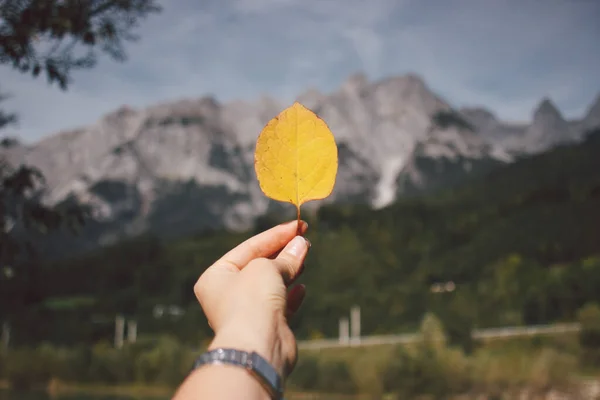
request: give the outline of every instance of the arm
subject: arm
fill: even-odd
[[[175,399],[237,399],[269,399],[268,393],[260,384],[258,380],[247,371],[240,367],[227,365],[204,365],[193,371],[180,388]],[[274,331],[262,339],[250,340],[240,334],[248,329],[241,326],[238,330],[227,332],[221,332],[216,335],[208,350],[221,347],[242,350],[250,352],[255,351],[263,357],[282,374],[283,369],[281,352]]]
[[[287,322],[303,301],[305,290],[303,285],[294,286],[288,293],[286,288],[297,278],[309,247],[308,242],[300,236],[295,238],[296,222],[273,228],[246,241],[219,260],[200,277],[195,287],[195,291],[211,326],[215,332],[215,336],[208,349],[229,348],[258,353],[273,366],[284,380],[291,371],[297,356],[296,342]],[[211,364],[201,366],[190,374],[180,387],[173,398],[177,400],[208,399],[235,399],[262,400],[270,397],[257,379],[241,367]],[[280,252],[274,259],[264,258]],[[304,223],[302,233],[307,229]]]

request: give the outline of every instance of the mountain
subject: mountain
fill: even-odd
[[[600,126],[600,93],[596,98],[595,102],[590,106],[587,112],[583,118],[580,123],[582,131],[588,132]]]
[[[208,229],[242,230],[251,226],[259,215],[292,212],[294,207],[271,201],[261,193],[254,174],[253,155],[255,141],[264,125],[288,105],[265,96],[255,101],[237,101],[222,103],[211,97],[182,100],[139,109],[123,106],[88,126],[52,135],[30,146],[4,146],[0,154],[14,163],[26,163],[39,167],[46,175],[48,186],[46,200],[50,203],[77,202],[94,206],[96,219],[87,230],[86,243],[111,243],[121,238],[150,230],[168,236]],[[511,162],[515,157],[540,152],[562,143],[581,140],[584,131],[597,122],[600,106],[598,100],[581,121],[566,121],[549,99],[544,99],[534,113],[531,124],[514,125],[501,122],[490,112],[480,107],[454,111],[451,105],[433,92],[418,75],[410,74],[371,82],[361,73],[350,77],[338,90],[327,94],[311,89],[298,96],[298,100],[321,116],[331,128],[339,147],[339,175],[332,195],[325,201],[306,205],[306,211],[330,202],[367,204],[375,208],[385,207],[401,196],[418,194],[439,188],[452,186]],[[432,116],[440,112],[453,112],[469,124],[441,127],[432,125]]]
[[[522,159],[458,186],[415,198],[402,198],[389,206],[376,211],[357,204],[329,205],[320,208],[316,217],[307,217],[310,227],[307,238],[314,244],[307,259],[305,272],[299,280],[312,290],[293,322],[297,337],[307,338],[318,332],[333,338],[338,332],[338,317],[347,315],[349,305],[360,305],[363,317],[361,324],[364,334],[383,334],[412,330],[427,310],[436,313],[450,330],[458,333],[473,325],[479,328],[572,321],[578,309],[587,303],[600,301],[600,146],[599,129],[584,142],[554,148],[546,152]],[[199,322],[200,312],[192,288],[200,273],[228,250],[260,228],[238,233],[224,231],[167,241],[154,237],[142,237],[55,263],[44,261],[38,268],[30,267],[10,281],[12,290],[0,290],[4,303],[26,306],[13,313],[18,340],[38,343],[43,340],[70,343],[77,340],[91,342],[114,332],[114,314],[123,313],[136,319],[146,335],[169,333],[198,344],[198,334],[210,337],[212,332],[207,324]],[[156,321],[152,311],[157,304],[175,304],[186,311],[181,320]],[[91,317],[109,316],[105,325],[81,324]],[[445,293],[431,290],[441,283],[452,283],[453,291]],[[65,324],[65,316],[78,316],[77,323]]]

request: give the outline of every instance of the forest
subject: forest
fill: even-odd
[[[572,321],[578,309],[587,303],[600,302],[600,133],[597,129],[583,143],[563,146],[542,154],[529,157],[457,187],[418,197],[405,198],[382,210],[373,210],[361,205],[326,205],[308,219],[311,248],[301,282],[307,285],[308,295],[301,310],[292,324],[299,339],[337,336],[339,318],[347,315],[350,306],[359,305],[362,311],[363,335],[415,331],[426,311],[438,315],[453,340],[458,340],[473,328]],[[264,216],[249,233],[205,232],[193,236],[166,241],[148,235],[86,254],[48,263],[32,261],[19,266],[19,274],[0,280],[1,313],[11,324],[15,346],[43,342],[58,343],[92,343],[113,338],[115,314],[137,321],[140,334],[172,334],[185,343],[194,344],[210,338],[211,333],[193,294],[193,285],[203,270],[228,250],[255,233],[283,221],[273,216]],[[177,311],[156,316],[159,307]]]
[[[312,245],[300,281],[307,286],[307,298],[291,324],[299,340],[337,336],[339,318],[347,316],[351,305],[361,306],[362,335],[410,332],[420,332],[420,340],[412,346],[380,346],[376,348],[343,348],[320,352],[303,350],[289,383],[291,392],[366,394],[378,399],[385,392],[405,396],[427,395],[436,399],[465,393],[490,395],[519,394],[522,389],[544,394],[551,390],[571,391],[599,368],[600,355],[600,130],[595,130],[582,143],[562,146],[540,155],[529,157],[454,188],[402,199],[380,211],[357,205],[329,205],[307,218]],[[253,234],[282,222],[280,216],[268,215],[258,220],[252,232],[208,232],[166,241],[149,235],[84,254],[50,262],[29,262],[19,265],[16,274],[0,278],[0,301],[2,319],[11,323],[11,342],[8,350],[0,350],[0,387],[3,382],[16,389],[59,387],[64,384],[121,386],[136,385],[166,395],[183,380],[193,360],[211,340],[212,333],[193,294],[193,286],[200,273],[225,252]],[[580,322],[579,334],[486,343],[471,337],[474,328],[556,323]],[[115,316],[138,322],[138,340],[114,348]]]

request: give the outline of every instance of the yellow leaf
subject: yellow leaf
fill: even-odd
[[[308,201],[323,199],[330,195],[334,187],[338,164],[337,148],[334,137],[325,122],[310,110],[297,102],[285,110],[267,124],[258,137],[255,153],[255,169],[261,190],[268,197],[277,201],[293,203],[297,209],[298,221],[300,217],[300,206]]]

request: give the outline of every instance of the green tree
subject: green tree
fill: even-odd
[[[577,319],[581,326],[581,329],[579,335],[579,340],[582,351],[582,361],[586,364],[592,366],[600,365],[600,305],[593,303],[589,303],[578,311]]]
[[[67,89],[73,70],[90,68],[95,65],[99,52],[106,53],[112,58],[119,61],[125,60],[126,56],[124,42],[137,39],[133,31],[138,25],[140,20],[161,9],[154,0],[5,0],[0,5],[0,65],[8,64],[17,70],[37,76],[44,72],[49,82],[58,84],[62,90]]]
[[[403,398],[411,398],[423,395],[436,399],[446,398],[451,394],[464,392],[469,385],[468,369],[467,359],[462,351],[450,348],[443,324],[435,315],[428,313],[423,317],[419,332],[421,336],[420,340],[411,348],[399,346],[394,350],[394,354],[382,378],[385,389],[396,393]]]
[[[137,40],[134,31],[141,20],[153,13],[159,12],[160,8],[155,0],[3,0],[0,4],[0,64],[35,77],[44,74],[50,84],[57,84],[62,91],[68,88],[74,71],[92,68],[102,53],[117,61],[126,60],[125,42]],[[67,224],[71,226],[81,224],[88,211],[80,207],[55,208],[44,205],[40,200],[45,188],[42,171],[25,165],[14,167],[0,157],[0,265],[3,269],[19,262],[19,255],[30,254],[32,247],[27,235],[33,232],[46,232]],[[13,113],[0,110],[0,129],[17,121],[17,116]],[[15,139],[4,138],[0,144],[5,148],[16,145]],[[8,97],[0,94],[0,103]]]
[[[136,40],[134,32],[141,20],[161,10],[156,0],[1,0],[0,5],[0,64],[36,78],[40,75],[45,75],[49,84],[56,84],[62,90],[67,90],[74,71],[92,68],[102,53],[119,62],[126,60],[125,43]],[[23,275],[38,274],[30,268],[14,268],[35,253],[34,241],[38,235],[64,227],[76,228],[84,222],[90,210],[78,205],[65,205],[53,207],[44,204],[41,200],[46,188],[42,171],[28,165],[12,166],[2,154],[3,150],[19,144],[15,139],[3,138],[0,145],[0,319],[10,312],[15,314],[19,304],[23,302],[16,293],[27,295],[25,289],[14,290],[16,273]],[[17,114],[0,109],[0,130],[16,122]],[[30,278],[20,277],[18,286],[23,284],[28,285]],[[0,94],[0,102],[6,100],[7,94]]]

